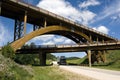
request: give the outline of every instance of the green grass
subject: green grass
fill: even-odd
[[[104,64],[102,63],[103,64],[98,64],[93,67],[95,67],[100,68],[113,70],[117,70],[118,71],[119,70],[120,72],[120,50],[114,50],[112,51],[113,50],[109,51],[107,55],[106,54],[107,61],[108,62]]]
[[[68,62],[66,63],[71,64],[79,64],[80,60],[81,59],[71,59],[66,61]]]
[[[34,75],[32,71],[32,68],[25,66],[24,66],[17,64],[12,60],[8,58],[6,58],[0,54],[0,80],[28,80],[32,79],[33,75]]]
[[[90,80],[92,79],[81,75],[75,74],[61,69],[60,70],[58,66],[46,66],[42,67],[38,66],[33,66],[34,72],[35,72],[34,79],[32,80]]]
[[[82,58],[79,58],[67,59],[67,63],[70,64],[74,64],[78,65],[82,63],[84,60],[85,62],[86,56]]]
[[[39,67],[36,66],[34,67],[33,68],[35,72],[35,74],[34,79],[37,80],[65,80],[65,78],[60,72],[58,68],[59,67],[53,67],[55,68],[48,66],[41,67],[37,66]]]
[[[110,50],[112,51],[108,51],[107,55],[106,53],[107,62],[105,63],[101,63],[97,64],[99,63],[93,65],[93,67],[105,69],[115,70],[119,70],[120,72],[120,50]],[[86,56],[80,59],[71,59],[69,60],[68,58],[67,62],[73,64],[71,63],[76,64],[82,64],[84,61],[84,64],[86,60],[87,61],[86,59],[88,58]]]

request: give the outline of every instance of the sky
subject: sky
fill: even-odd
[[[96,30],[104,33],[114,37],[120,40],[120,0],[23,0],[26,2],[35,6],[45,9],[54,13],[60,15],[76,22],[87,26]],[[13,41],[13,37],[14,31],[13,33],[14,27],[14,20],[10,19],[0,16],[0,47],[8,43],[6,42],[11,42]],[[63,44],[74,44],[76,43],[66,37],[55,35],[41,35],[43,36],[36,37],[31,40],[25,44],[31,44],[29,43],[33,42],[38,45],[46,45]],[[86,55],[84,52],[80,52],[72,53],[68,52],[70,53],[59,54],[59,53],[53,55],[59,56],[63,56],[63,55],[67,57],[74,56],[78,57],[82,57]],[[27,25],[27,34],[31,32],[32,30],[32,25],[28,24]]]

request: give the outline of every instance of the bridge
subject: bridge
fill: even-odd
[[[37,36],[43,35],[46,34],[54,34],[64,36],[72,40],[78,44],[82,44],[87,43],[90,45],[79,45],[79,47],[74,47],[76,48],[70,47],[72,48],[71,51],[73,50],[77,51],[77,50],[74,49],[79,49],[78,51],[83,51],[87,52],[89,60],[89,66],[91,66],[91,53],[99,53],[101,47],[99,46],[95,51],[96,44],[94,44],[91,43],[98,43],[102,42],[104,44],[106,41],[110,43],[111,41],[115,43],[117,41],[118,41],[117,39],[110,36],[97,31],[91,28],[88,28],[88,27],[81,24],[79,24],[71,20],[65,18],[61,16],[55,14],[43,9],[24,2],[21,1],[23,0],[0,0],[0,16],[6,17],[11,19],[15,20],[14,27],[14,40],[11,44],[11,47],[16,51],[20,48],[28,41]],[[51,49],[47,47],[44,51],[41,51],[40,57],[41,59],[41,64],[44,65],[45,63],[45,56],[42,52],[46,51],[46,50],[52,52],[57,52],[57,49],[60,49],[58,48],[57,47],[56,51],[50,51],[50,50]],[[27,34],[26,33],[26,24],[28,23],[33,25],[33,30],[31,33]],[[66,47],[61,47],[62,51],[67,50]],[[101,50],[105,53],[105,48]],[[93,45],[94,49],[93,48],[90,49],[89,47],[93,47],[91,46]],[[100,45],[103,46],[111,46],[109,45]],[[114,47],[110,48],[112,49],[116,48]],[[105,63],[105,58],[104,61]],[[50,49],[48,50],[46,49]],[[92,49],[94,50],[90,50]],[[84,47],[81,47],[82,46]]]
[[[46,53],[53,53],[68,52],[83,52],[89,49],[92,51],[96,51],[100,50],[98,51],[107,50],[116,50],[120,49],[120,41],[116,42],[107,43],[109,42],[102,43],[98,43],[86,44],[76,44],[70,45],[72,44],[60,45],[37,45],[31,46],[27,47],[29,46],[24,46],[20,49],[19,49],[15,52],[18,54],[23,54],[36,53],[34,54],[41,52],[39,51]]]

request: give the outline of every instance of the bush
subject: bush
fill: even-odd
[[[0,80],[32,80],[32,79],[34,75],[34,73],[31,67],[29,66],[25,66],[17,64],[12,60],[10,58],[6,58],[2,55],[0,53]]]
[[[12,48],[9,43],[3,47],[2,50],[2,54],[4,57],[14,59],[15,53],[13,49]]]

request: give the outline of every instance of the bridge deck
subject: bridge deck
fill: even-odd
[[[101,50],[113,50],[120,49],[120,41],[117,42],[107,43],[100,43],[88,44],[84,44],[80,45],[82,44],[68,45],[48,45],[44,46],[38,45],[34,47],[24,47],[18,50],[17,49],[17,53],[33,53],[31,52],[36,53],[37,53],[41,51],[46,52],[47,54],[47,52],[51,53],[58,52],[81,52],[89,50],[88,49],[92,51],[98,50],[96,51]]]

